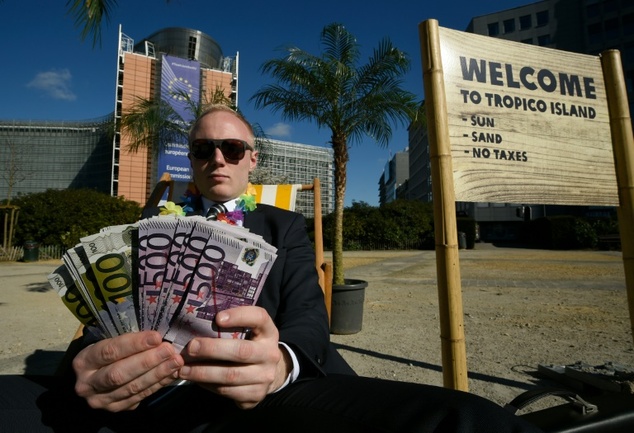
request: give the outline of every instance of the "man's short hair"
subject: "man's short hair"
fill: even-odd
[[[197,128],[199,124],[201,119],[205,116],[217,112],[227,112],[232,114],[242,122],[247,128],[251,136],[252,141],[256,140],[253,128],[247,119],[239,112],[224,104],[212,104],[207,106],[198,117],[192,124],[189,130],[188,136],[188,140],[189,146],[191,143],[191,138],[193,131]],[[251,143],[252,145],[255,143]]]

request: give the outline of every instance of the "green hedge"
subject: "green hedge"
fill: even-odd
[[[353,202],[353,205],[344,209],[343,241],[345,250],[396,249],[434,249],[434,225],[432,204],[406,200],[396,200],[380,207],[374,207],[362,202]],[[585,218],[577,216],[564,215],[540,218],[527,222],[519,222],[520,240],[523,244],[545,249],[595,249],[600,246],[598,241],[600,237],[618,234],[618,221],[614,218]],[[457,217],[457,231],[466,233],[466,249],[475,249],[477,223],[472,217]],[[332,249],[332,233],[333,215],[324,216],[324,244],[326,249]],[[308,220],[312,240],[312,220]]]
[[[21,208],[15,236],[15,245],[21,245],[26,241],[32,240],[44,245],[61,245],[66,248],[70,248],[77,244],[81,237],[98,232],[103,227],[134,222],[139,219],[141,208],[136,202],[110,196],[93,190],[82,189],[72,190],[49,190],[39,193],[27,194],[11,202]]]
[[[431,204],[418,201],[399,199],[379,207],[374,207],[364,202],[353,202],[352,206],[344,208],[343,242],[345,250],[398,249],[418,249],[433,248],[433,210]],[[332,241],[334,214],[323,217],[324,238],[325,249],[332,249]]]
[[[540,218],[530,222],[528,226],[528,237],[534,245],[541,248],[562,250],[571,249],[596,248],[598,239],[597,232],[591,223],[587,220],[581,217],[562,215],[564,216],[557,216]]]

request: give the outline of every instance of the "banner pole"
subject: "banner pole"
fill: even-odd
[[[601,54],[601,59],[605,84],[610,120],[610,124],[620,205],[617,210],[618,216],[623,261],[632,336],[634,339],[634,140],[623,71],[619,50],[607,50]]]
[[[445,387],[464,391],[468,391],[468,385],[460,272],[454,186],[446,100],[437,20],[428,20],[419,24],[419,33],[426,99],[425,103],[430,151],[434,213],[436,263],[438,287],[441,344],[443,371],[443,383]]]

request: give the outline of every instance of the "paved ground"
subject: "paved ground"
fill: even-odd
[[[476,244],[475,250],[460,250],[460,265],[467,357],[469,391],[504,405],[524,390],[554,383],[546,383],[535,374],[539,364],[567,365],[580,361],[594,366],[609,362],[634,367],[634,350],[625,290],[623,265],[620,252],[600,251],[556,251],[499,247],[488,244]],[[443,385],[435,253],[431,251],[404,253],[356,253],[355,260],[365,258],[369,262],[348,270],[345,275],[350,278],[359,278],[369,281],[365,299],[362,332],[350,335],[333,335],[332,339],[342,354],[361,375],[439,385]]]
[[[0,345],[0,373],[41,372],[45,373],[52,372],[76,329],[78,322],[66,308],[47,282],[47,275],[59,265],[58,261],[28,263],[16,262],[0,262],[0,327],[4,333]]]
[[[496,247],[489,244],[477,244],[475,250],[461,250],[460,255],[470,390],[502,404],[536,382],[528,371],[536,369],[538,363],[572,363],[580,360],[590,363],[613,361],[634,367],[634,351],[627,307],[622,260],[618,252],[594,251],[559,252]],[[332,339],[342,354],[361,375],[442,385],[435,255],[434,251],[375,252],[346,252],[349,267],[346,271],[347,278],[359,278],[370,282],[365,295],[362,331],[351,335],[333,335]],[[78,323],[48,285],[46,277],[60,262],[52,261],[31,263],[0,262],[0,325],[4,335],[0,343],[0,373],[52,373]]]

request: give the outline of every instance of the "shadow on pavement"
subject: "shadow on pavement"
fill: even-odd
[[[65,353],[64,351],[54,351],[37,349],[25,359],[25,374],[42,375],[50,375],[54,374]]]
[[[45,293],[53,289],[52,288],[48,283],[31,283],[26,285],[27,291],[32,292]]]
[[[378,358],[407,365],[423,368],[439,372],[442,372],[442,367],[440,366],[392,355],[384,354],[377,352],[332,342],[337,350],[344,350]],[[527,390],[532,388],[531,384],[527,383],[488,375],[474,372],[468,372],[468,377],[471,379],[498,384],[510,387]]]

